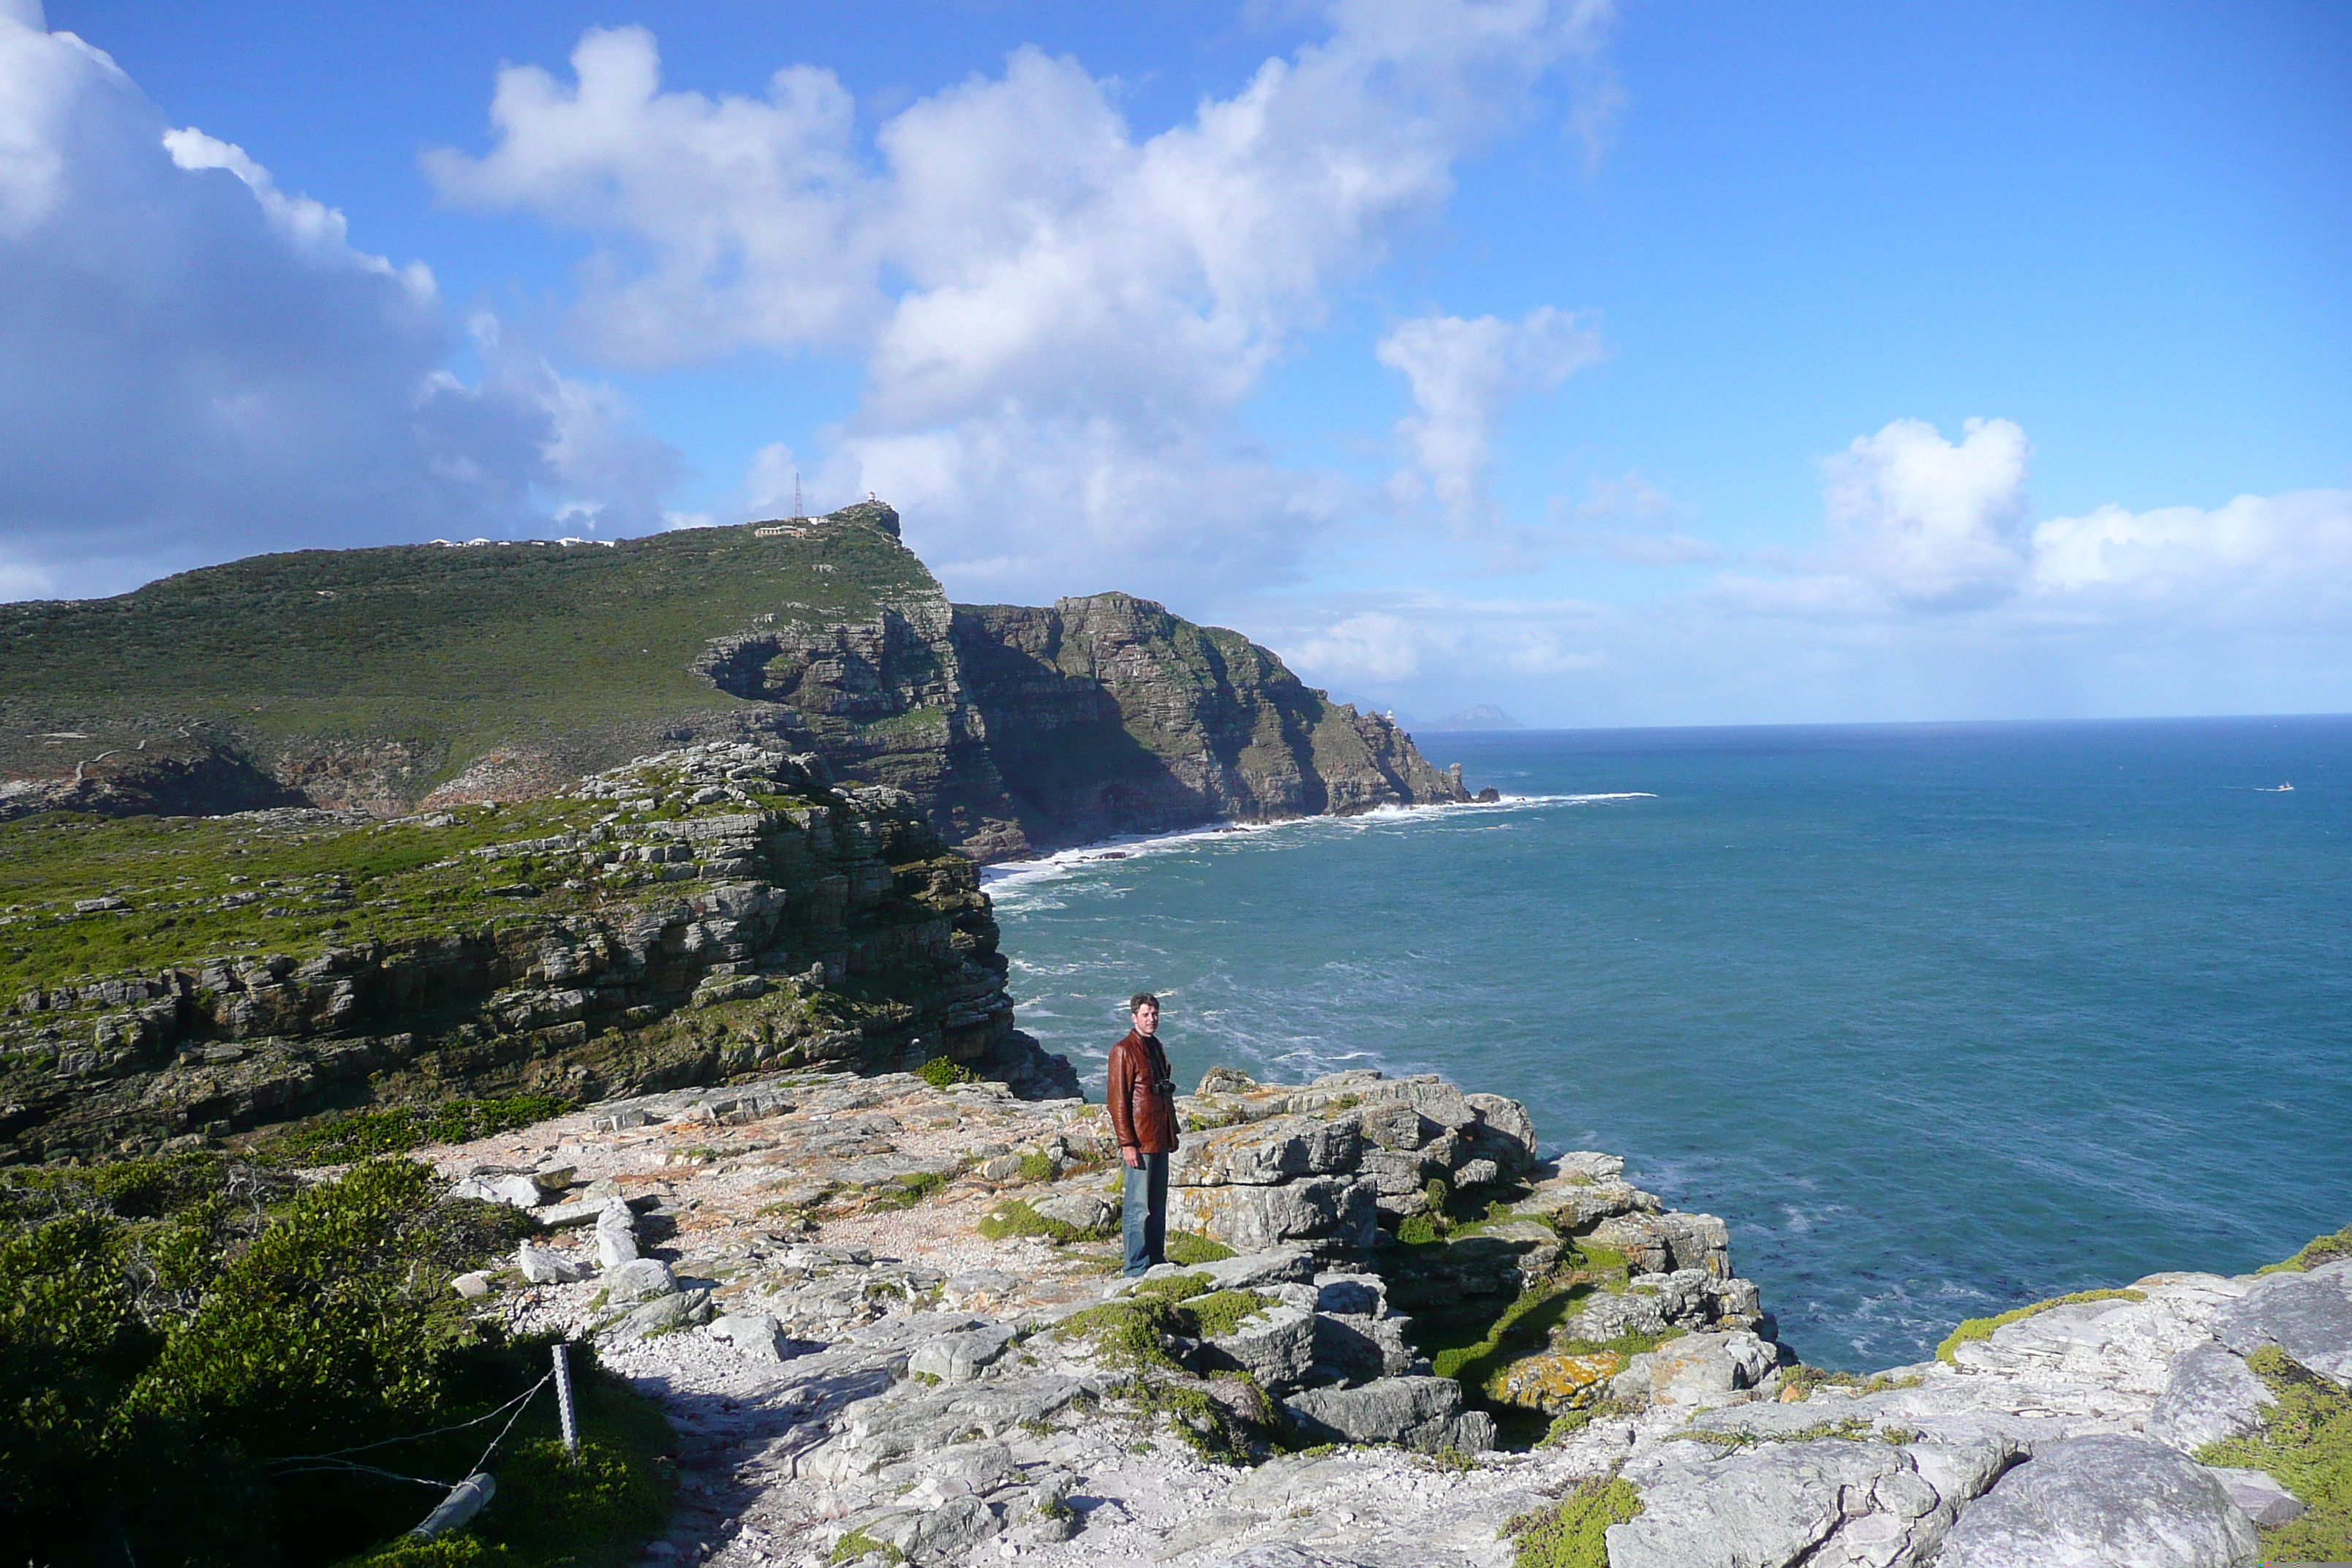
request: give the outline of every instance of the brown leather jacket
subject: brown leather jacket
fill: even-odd
[[[1171,1072],[1164,1051],[1156,1037],[1147,1039],[1131,1031],[1113,1047],[1109,1059],[1106,1102],[1118,1143],[1148,1153],[1173,1153],[1180,1144]]]

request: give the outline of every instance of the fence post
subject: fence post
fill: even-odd
[[[578,1443],[572,1382],[568,1367],[566,1342],[558,1341],[553,1347],[553,1370],[557,1394],[562,1440],[568,1454],[577,1456]]]
[[[456,1485],[442,1502],[417,1526],[409,1532],[411,1537],[423,1540],[434,1539],[462,1527],[495,1495],[495,1479],[487,1473],[476,1473]]]

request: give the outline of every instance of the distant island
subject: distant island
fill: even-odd
[[[1507,731],[1525,729],[1525,725],[1493,703],[1479,703],[1435,721],[1422,722],[1410,727],[1419,731],[1429,732],[1475,731]]]

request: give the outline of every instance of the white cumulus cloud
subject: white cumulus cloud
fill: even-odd
[[[523,211],[601,238],[571,318],[574,341],[611,362],[651,368],[754,349],[852,353],[868,373],[860,407],[832,434],[820,468],[829,494],[878,490],[907,511],[910,538],[960,590],[1048,593],[1144,574],[1159,595],[1242,573],[1278,572],[1341,508],[1333,481],[1280,468],[1246,438],[1237,411],[1274,357],[1326,318],[1331,288],[1380,262],[1396,235],[1444,209],[1460,158],[1533,110],[1566,67],[1588,74],[1613,13],[1606,0],[1435,0],[1410,6],[1339,0],[1322,41],[1263,64],[1240,89],[1156,134],[1139,135],[1120,110],[1118,85],[1035,48],[908,107],[861,138],[851,97],[830,72],[801,65],[777,72],[759,98],[664,89],[655,38],[641,27],[589,31],[572,55],[571,82],[528,65],[501,72],[491,109],[493,144],[480,156],[437,151],[425,164],[447,201],[477,208]]]
[[[2245,494],[2212,510],[2186,506],[2134,512],[2110,504],[2084,516],[2048,520],[2032,530],[2032,586],[2042,604],[2064,603],[2121,617],[2189,614],[2201,620],[2268,627],[2346,627],[2352,610],[2352,490],[2330,489],[2264,497]]]
[[[2027,473],[2032,449],[2021,426],[2006,419],[1969,418],[1958,446],[1921,419],[1898,419],[1823,461],[1826,507],[1840,565],[1909,606],[1959,609],[2001,598],[2018,587],[2029,567]]]
[[[1543,306],[1515,323],[1488,315],[1474,319],[1434,315],[1401,323],[1381,341],[1375,352],[1381,363],[1406,375],[1418,410],[1400,423],[1397,432],[1451,526],[1464,533],[1493,521],[1496,509],[1487,490],[1496,425],[1514,400],[1556,388],[1570,374],[1601,356],[1601,336],[1592,326],[1571,313]]]
[[[450,326],[429,272],[354,248],[341,212],[278,186],[246,151],[192,128],[173,128],[110,58],[72,35],[42,31],[37,6],[0,9],[0,594],[111,592],[168,570],[257,550],[530,530],[554,507],[612,524],[656,524],[658,494],[677,475],[676,454],[630,429],[632,416],[608,391],[564,378],[494,331],[482,343],[488,374],[473,386],[447,375]]]
[[[2033,522],[2025,489],[2032,447],[2013,422],[1972,418],[1956,444],[1922,421],[1902,419],[1823,460],[1824,528],[1815,547],[1782,556],[1778,574],[1724,574],[1701,589],[1625,605],[1405,593],[1365,595],[1240,617],[1314,676],[1412,710],[1439,711],[1486,700],[1538,721],[1584,725],[2342,710],[2352,706],[2352,489],[2321,489],[2137,511],[2115,505]],[[1630,479],[1594,486],[1589,501],[1561,514],[1649,524],[1613,538],[1661,538],[1673,510],[1654,490]]]

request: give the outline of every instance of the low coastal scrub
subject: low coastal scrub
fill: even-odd
[[[1881,1374],[1859,1374],[1848,1372],[1832,1371],[1806,1363],[1782,1370],[1780,1386],[1782,1398],[1795,1403],[1809,1399],[1817,1389],[1830,1387],[1853,1390],[1859,1396],[1894,1390],[1919,1386],[1923,1380],[1917,1374],[1896,1377]]]
[[[1187,1268],[1235,1257],[1234,1249],[1206,1236],[1171,1229],[1164,1239],[1167,1261]]]
[[[269,1145],[271,1154],[297,1165],[324,1165],[405,1152],[426,1145],[467,1142],[569,1113],[577,1107],[570,1100],[548,1095],[523,1095],[493,1099],[457,1099],[428,1105],[390,1107],[352,1111],[279,1137]]]
[[[2352,1226],[2348,1226],[2337,1232],[2315,1238],[2291,1258],[2263,1267],[2256,1271],[2263,1274],[2286,1271],[2302,1272],[2352,1256]]]
[[[978,1074],[969,1068],[961,1066],[942,1056],[926,1060],[917,1070],[917,1076],[932,1088],[945,1089],[958,1084],[978,1082]]]
[[[1058,1339],[1091,1341],[1098,1355],[1114,1364],[1133,1369],[1179,1370],[1165,1348],[1168,1339],[1208,1340],[1231,1334],[1244,1321],[1262,1313],[1265,1302],[1252,1290],[1215,1290],[1209,1275],[1192,1274],[1144,1281],[1128,1295],[1076,1313],[1062,1321],[1053,1331]]]
[[[977,1223],[976,1230],[984,1239],[998,1240],[1017,1237],[1038,1237],[1061,1245],[1104,1238],[1112,1233],[1108,1226],[1087,1231],[1043,1215],[1024,1200],[1009,1199],[997,1205]]]
[[[887,1563],[895,1564],[904,1562],[904,1555],[897,1547],[866,1535],[862,1530],[851,1530],[836,1540],[827,1560],[833,1563],[851,1563],[866,1556],[878,1553]]]
[[[1643,1510],[1637,1489],[1626,1479],[1585,1480],[1556,1506],[1517,1516],[1503,1528],[1500,1538],[1515,1543],[1514,1568],[1609,1568],[1605,1531],[1610,1525],[1629,1522]]]
[[[948,1184],[950,1179],[947,1173],[934,1170],[898,1174],[881,1190],[877,1199],[877,1206],[892,1209],[906,1209],[915,1207]]]
[[[498,1205],[440,1202],[433,1173],[407,1160],[378,1159],[307,1188],[281,1172],[204,1152],[88,1168],[0,1174],[0,1539],[31,1562],[302,1567],[350,1560],[415,1524],[452,1482],[487,1460],[501,1489],[466,1544],[385,1560],[536,1563],[621,1562],[662,1521],[667,1494],[656,1458],[669,1440],[658,1414],[597,1373],[584,1346],[578,1354],[584,1445],[577,1462],[553,1446],[553,1401],[544,1390],[528,1400],[502,1445],[486,1424],[546,1376],[547,1343],[509,1338],[471,1318],[449,1286],[453,1275],[510,1246],[526,1218]]]
[[[2075,1292],[2023,1306],[1992,1317],[1966,1319],[1937,1347],[1936,1358],[1948,1364],[1957,1364],[1956,1352],[1959,1345],[1990,1339],[1998,1329],[2059,1307],[2115,1300],[2131,1301],[2146,1300],[2146,1293],[2133,1289],[2110,1289]]]
[[[2260,1531],[2264,1555],[2283,1561],[2352,1562],[2352,1394],[2293,1360],[2276,1346],[2263,1346],[2247,1360],[2277,1402],[2265,1412],[2260,1434],[2210,1446],[2195,1456],[2200,1463],[2254,1468],[2267,1473],[2295,1495],[2308,1510],[2299,1519]]]
[[[0,931],[0,994],[57,983],[65,976],[148,973],[209,955],[269,952],[306,959],[333,947],[403,942],[536,920],[548,911],[583,909],[591,895],[562,885],[602,877],[574,855],[496,854],[497,847],[588,831],[602,813],[599,802],[554,799],[498,808],[479,807],[422,821],[368,826],[314,817],[280,821],[250,817],[106,818],[52,812],[0,826],[0,900],[14,910]],[[76,907],[98,894],[119,900],[115,907],[89,912]]]

